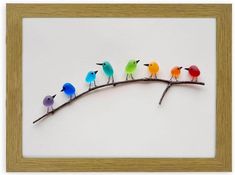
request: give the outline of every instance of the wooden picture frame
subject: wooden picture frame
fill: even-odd
[[[150,4],[53,4],[7,4],[7,99],[6,104],[7,120],[6,152],[7,166],[7,171],[231,171],[232,167],[231,136],[231,127],[232,123],[231,118],[231,100],[232,96],[231,89],[231,32],[232,4]],[[65,17],[69,18],[82,17],[149,17],[153,18],[157,17],[164,18],[216,18],[216,24],[216,89],[216,154],[215,158],[24,158],[22,152],[22,18],[32,18],[33,17],[47,18],[52,17]]]

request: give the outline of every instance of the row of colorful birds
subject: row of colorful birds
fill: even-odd
[[[114,71],[112,65],[107,61],[106,61],[102,63],[95,63],[98,65],[102,66],[104,72],[108,79],[107,84],[109,84],[111,79],[113,84],[114,82]],[[129,61],[125,68],[126,76],[126,80],[130,79],[128,78],[134,79],[133,75],[136,70],[138,64],[140,60],[136,60],[132,59],[133,60],[129,60]],[[70,83],[65,83],[62,88],[61,92],[64,92],[72,101],[72,98],[76,96],[75,94],[76,90],[74,86]],[[144,66],[147,66],[150,74],[150,78],[157,78],[157,74],[159,71],[159,66],[157,62],[153,61],[148,64],[144,64]],[[194,65],[184,69],[188,71],[189,75],[191,75],[192,79],[191,81],[197,81],[198,76],[200,75],[200,71],[198,67]],[[92,83],[96,86],[96,75],[98,71],[89,71],[86,76],[85,80],[89,85],[89,89],[91,89]],[[48,112],[53,109],[54,99],[56,95],[51,96],[50,94],[43,99],[43,103],[47,108],[47,112]],[[176,66],[171,69],[171,81],[173,78],[177,81],[179,80],[177,80],[180,75],[182,67],[178,66]]]

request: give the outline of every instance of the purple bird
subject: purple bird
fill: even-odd
[[[47,114],[50,110],[50,108],[52,112],[53,110],[54,99],[56,95],[50,96],[52,95],[49,95],[47,96],[43,99],[43,104],[46,108],[47,106]]]

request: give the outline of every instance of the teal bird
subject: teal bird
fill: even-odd
[[[112,83],[114,83],[114,77],[113,76],[114,72],[111,64],[107,61],[106,61],[102,63],[96,63],[97,65],[101,65],[105,74],[108,78],[108,80],[107,84],[109,84],[111,77],[112,79]]]
[[[86,82],[89,83],[89,89],[91,89],[91,84],[94,83],[94,87],[96,87],[95,78],[96,80],[96,75],[98,71],[89,71],[87,74],[86,78],[85,79]]]
[[[140,60],[136,60],[133,59],[129,60],[129,61],[125,68],[125,71],[127,75],[126,74],[126,79],[127,81],[129,76],[133,79],[134,79],[132,74],[136,71],[137,65]]]

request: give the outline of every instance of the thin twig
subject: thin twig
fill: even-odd
[[[164,91],[159,102],[159,104],[160,106],[165,95],[169,89],[172,85],[172,83],[169,83],[165,90]]]
[[[33,120],[33,124],[37,123],[37,122],[46,117],[52,114],[53,114],[67,105],[75,101],[81,97],[95,90],[110,86],[115,86],[116,88],[116,85],[126,84],[138,82],[160,82],[168,84],[167,88],[164,92],[159,103],[160,105],[168,89],[173,85],[182,84],[191,84],[202,85],[206,85],[202,82],[184,81],[173,81],[162,79],[143,78],[142,78],[140,79],[128,80],[124,81],[120,81],[112,83],[100,85],[87,90],[80,94],[76,96],[76,97],[69,101],[56,108],[52,111],[48,113],[45,114],[39,118],[34,121]],[[170,87],[169,86],[170,84]]]

